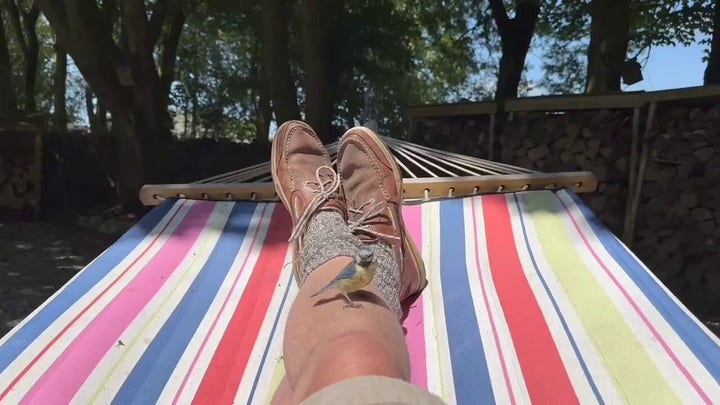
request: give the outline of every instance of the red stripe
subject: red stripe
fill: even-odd
[[[482,275],[483,269],[480,263],[480,255],[478,243],[476,238],[474,250],[475,265],[477,269],[485,307],[487,313],[494,342],[498,355],[505,383],[509,396],[510,404],[516,404],[515,394],[510,379],[508,369],[497,329],[488,296],[487,288]],[[479,230],[476,209],[476,203],[482,203],[482,197],[480,198],[474,198],[470,200],[472,217],[472,226],[475,237],[477,236]]]
[[[4,398],[25,375],[54,344],[65,335],[70,328],[113,287],[118,281],[122,279],[129,270],[136,265],[137,262],[145,256],[145,255],[165,233],[165,232],[187,201],[183,200],[179,202],[179,206],[172,214],[170,218],[156,235],[148,246],[141,251],[136,258],[123,269],[108,286],[105,287],[100,293],[66,324],[40,352],[31,360],[0,395],[0,401]]]
[[[249,357],[270,303],[274,291],[277,285],[288,247],[287,241],[293,223],[285,208],[278,205],[273,213],[269,227],[260,255],[234,313],[204,375],[193,401],[194,404],[232,403],[247,365]]]
[[[543,315],[524,273],[514,241],[509,211],[505,195],[492,195],[482,197],[482,205],[487,237],[488,254],[493,280],[510,332],[530,397],[532,403],[578,403],[578,399]]]

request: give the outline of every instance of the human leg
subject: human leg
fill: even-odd
[[[295,275],[300,285],[300,291],[291,308],[284,335],[284,356],[286,379],[279,393],[294,403],[334,383],[358,376],[385,376],[405,381],[409,379],[409,361],[403,333],[399,321],[399,300],[425,286],[424,273],[417,264],[419,258],[408,251],[401,220],[397,221],[402,198],[402,186],[385,156],[368,159],[357,155],[357,149],[367,149],[376,140],[370,139],[363,143],[351,136],[353,145],[348,149],[346,163],[338,161],[338,167],[343,167],[351,186],[348,190],[357,202],[360,194],[364,194],[365,201],[374,197],[378,204],[353,209],[355,229],[361,238],[356,237],[345,223],[347,214],[344,210],[343,199],[323,188],[315,194],[306,186],[311,183],[333,185],[335,178],[307,180],[319,172],[317,168],[329,165],[329,159],[309,127],[298,121],[281,125],[273,144],[273,176],[281,199],[291,213],[295,227],[293,242],[296,247]],[[347,308],[343,297],[329,292],[315,297],[309,297],[327,283],[350,261],[356,247],[361,241],[375,246],[378,256],[379,270],[373,283],[353,296],[353,300],[362,303],[362,308]],[[384,166],[381,183],[371,184],[378,179],[375,172],[368,183],[358,178],[366,175],[367,171],[355,169],[380,164]],[[365,211],[361,208],[371,208],[378,211]],[[314,197],[323,195],[321,202]],[[345,187],[337,195],[345,193]],[[402,264],[409,259],[410,265]]]

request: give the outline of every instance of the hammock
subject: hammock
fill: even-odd
[[[684,307],[617,237],[609,232],[575,193],[595,186],[587,174],[537,174],[458,155],[444,161],[469,170],[489,169],[477,175],[412,177],[411,160],[397,152],[402,147],[420,168],[436,162],[425,149],[422,153],[397,140],[392,149],[404,165],[407,198],[402,215],[427,264],[429,285],[411,306],[403,323],[411,358],[411,382],[440,396],[446,403],[710,403],[720,398],[720,341]],[[268,403],[284,374],[281,337],[291,303],[298,291],[291,270],[292,253],[287,242],[292,222],[284,206],[271,198],[264,165],[257,166],[189,185],[147,186],[143,191],[143,201],[157,206],[0,341],[0,403],[64,404],[69,403],[147,404],[152,403]],[[254,201],[238,201],[241,193]]]

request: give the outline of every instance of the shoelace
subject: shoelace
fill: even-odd
[[[311,194],[317,194],[310,202],[293,229],[289,241],[293,241],[303,233],[311,217],[330,197],[334,193],[339,189],[340,183],[339,177],[331,167],[327,166],[321,166],[317,168],[315,173],[317,181],[308,180],[303,183],[303,186],[309,188]],[[321,170],[328,169],[332,175],[333,179],[322,180]]]
[[[354,233],[359,230],[381,238],[400,239],[400,237],[386,234],[371,229],[371,225],[367,224],[366,222],[378,216],[386,205],[386,201],[375,201],[375,199],[371,199],[356,208],[348,207],[348,212],[361,215],[356,221],[348,221],[349,230]],[[393,224],[394,227],[397,224]]]

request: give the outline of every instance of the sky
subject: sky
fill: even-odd
[[[703,77],[706,64],[702,59],[707,45],[695,44],[689,46],[675,46],[655,47],[651,49],[649,60],[645,64],[643,59],[639,58],[642,68],[643,80],[630,86],[623,85],[623,91],[650,91],[697,86],[703,85]],[[537,55],[529,53],[526,61],[532,66],[538,66],[529,70],[528,79],[537,79],[542,73],[542,62]]]
[[[622,91],[653,91],[698,86],[702,85],[706,64],[703,60],[704,52],[708,45],[694,44],[689,46],[665,46],[652,48],[648,59],[639,58],[642,68],[643,80],[630,86],[622,84]],[[527,63],[532,67],[528,73],[528,80],[538,79],[543,73],[541,55],[530,52],[527,57]],[[269,136],[272,140],[277,124],[273,121],[270,126]],[[538,95],[531,91],[530,95]]]

